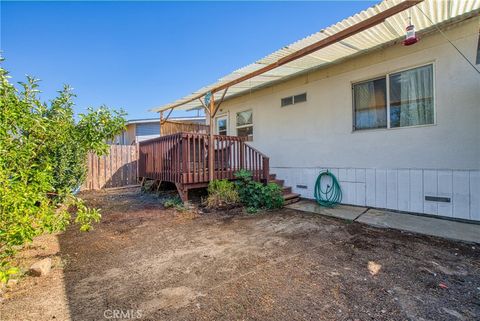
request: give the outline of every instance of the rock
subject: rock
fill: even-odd
[[[368,269],[371,275],[374,276],[380,272],[382,265],[379,264],[375,262],[371,261],[369,261],[368,264]]]
[[[47,275],[50,272],[52,263],[51,258],[45,258],[35,263],[30,267],[29,272],[30,275],[38,277]]]
[[[14,287],[18,282],[18,280],[16,279],[9,279],[7,282],[7,287],[10,288]]]
[[[465,320],[465,317],[457,311],[452,309],[450,309],[443,307],[442,310],[448,314],[458,319],[459,320]]]

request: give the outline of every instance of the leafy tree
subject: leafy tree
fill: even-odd
[[[86,172],[86,157],[88,152],[94,152],[100,155],[107,153],[108,149],[106,142],[125,128],[125,113],[111,110],[104,106],[96,110],[88,109],[87,113],[79,115],[79,121],[75,121],[73,107],[74,95],[69,86],[65,86],[51,102],[41,102],[38,97],[39,89],[38,80],[29,76],[18,91],[10,82],[8,72],[0,67],[0,281],[6,281],[16,270],[12,266],[12,259],[15,251],[38,235],[63,230],[69,224],[72,214],[76,214],[75,222],[79,224],[82,231],[91,229],[91,223],[99,221],[100,215],[99,210],[87,208],[82,201],[74,196],[74,192],[83,182]]]

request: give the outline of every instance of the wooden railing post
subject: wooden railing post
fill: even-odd
[[[245,169],[245,143],[242,139],[240,142],[240,169]]]
[[[268,183],[269,177],[269,158],[267,157],[263,157],[263,165],[262,163],[263,171],[263,179],[264,179],[266,183]]]
[[[141,172],[140,171],[140,164],[141,166],[140,157],[140,146],[138,142],[137,141],[135,145],[136,153],[136,175],[137,184],[140,180],[140,176],[139,178]]]
[[[180,180],[183,184],[186,180],[186,177],[188,180],[189,174],[189,170],[188,157],[187,156],[189,152],[189,142],[188,135],[186,134],[182,134],[181,138],[182,150],[182,160]]]
[[[209,138],[208,153],[208,161],[209,181],[213,181],[214,179],[214,172],[215,168],[214,163],[214,154],[215,150],[214,145],[214,122],[215,100],[213,94],[210,99],[209,114],[209,133],[208,140]]]

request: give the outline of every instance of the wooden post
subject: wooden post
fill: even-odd
[[[240,169],[245,169],[245,144],[243,138],[240,142],[239,147],[240,145]]]
[[[162,134],[162,129],[163,115],[163,111],[162,111],[158,114],[160,114],[160,136],[164,136]]]
[[[137,181],[137,183],[140,179],[140,147],[138,141],[135,145],[136,161],[136,172],[135,177]]]
[[[209,141],[208,152],[208,156],[209,164],[208,162],[209,176],[209,181],[215,180],[214,179],[214,151],[215,153],[214,144],[214,122],[215,106],[215,102],[214,95],[211,95],[211,98],[209,106],[209,114],[210,118],[209,135],[208,137]]]
[[[265,183],[268,183],[269,179],[269,158],[267,157],[263,157],[263,165],[262,163],[263,171],[263,179]]]

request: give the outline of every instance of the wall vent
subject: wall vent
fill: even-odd
[[[451,199],[449,197],[445,197],[429,196],[425,196],[425,200],[428,201],[442,202],[449,203],[451,202]]]

